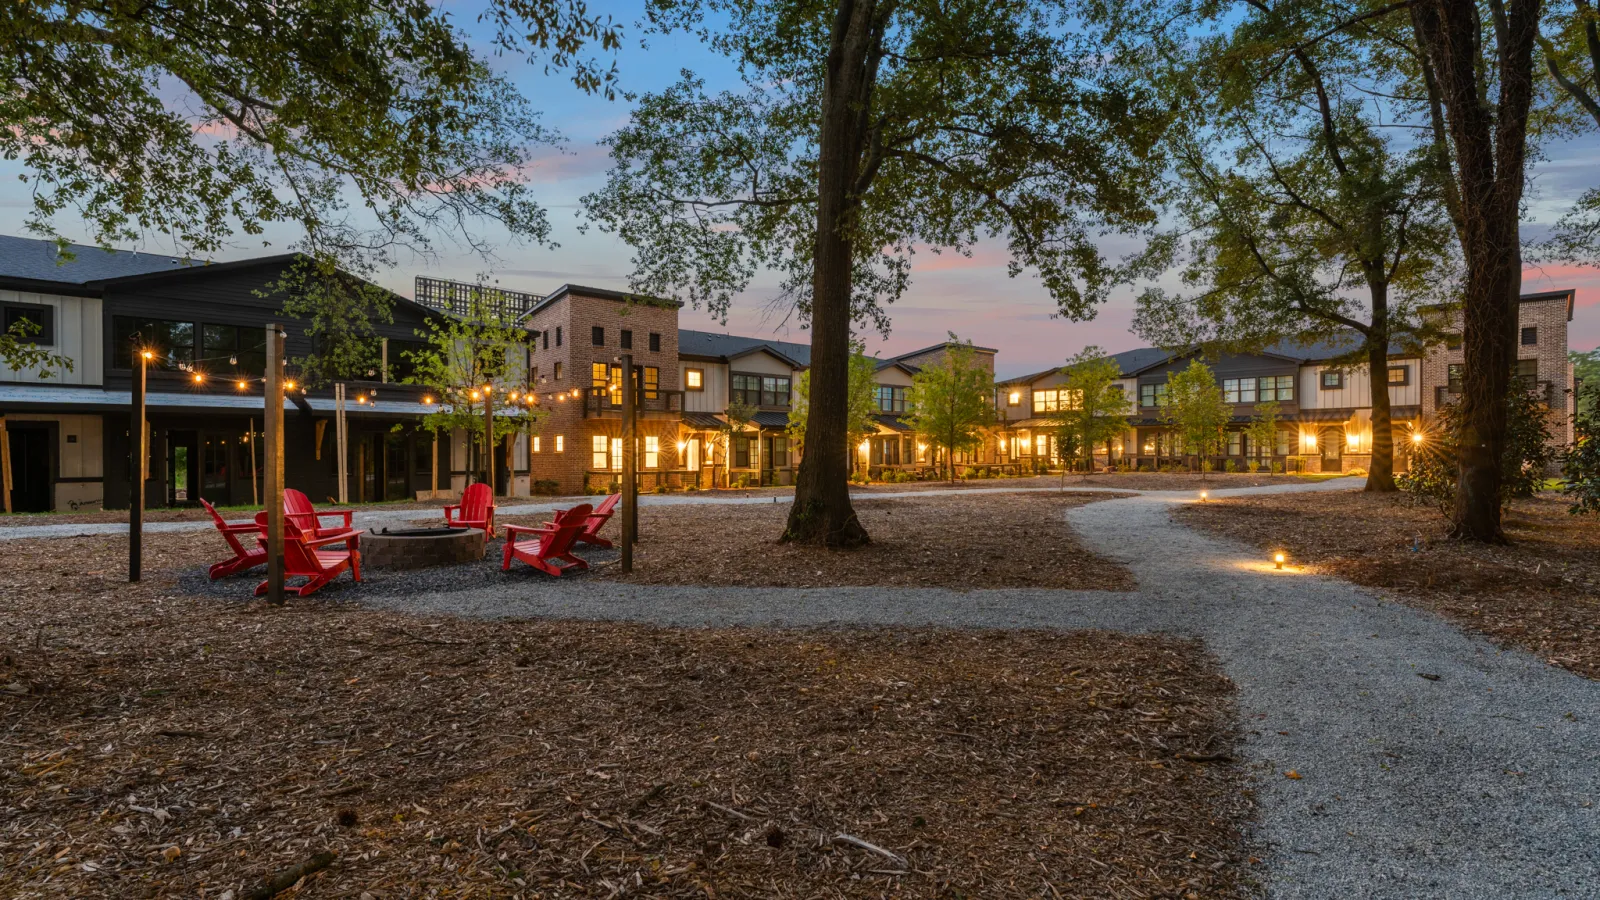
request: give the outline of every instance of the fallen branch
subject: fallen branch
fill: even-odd
[[[263,883],[243,895],[243,900],[268,900],[292,887],[302,879],[326,868],[336,860],[337,854],[329,850],[315,855],[299,864],[279,872]]]
[[[1181,753],[1175,754],[1175,758],[1182,760],[1196,763],[1215,762],[1232,762],[1233,758],[1230,754],[1223,752],[1209,754]]]
[[[833,840],[838,843],[846,844],[878,854],[894,862],[903,868],[909,869],[909,862],[905,857],[851,835],[842,832],[834,835]]]

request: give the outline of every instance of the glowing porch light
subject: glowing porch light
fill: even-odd
[[[141,356],[146,360],[152,360],[154,357],[154,353],[149,350],[143,350]]]
[[[1414,444],[1419,444],[1423,443],[1424,439],[1423,433],[1419,431],[1416,431],[1412,433],[1411,439]]]
[[[683,441],[678,441],[676,444],[676,449],[680,454],[685,451],[687,446],[687,442]]]
[[[859,451],[863,454],[870,452],[870,444],[869,440],[862,440],[858,446]]]

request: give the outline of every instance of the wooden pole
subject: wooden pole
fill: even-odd
[[[486,384],[483,390],[483,396],[485,411],[485,436],[483,444],[483,473],[491,491],[491,497],[496,494],[495,464],[494,459],[495,453],[492,385]]]
[[[335,450],[337,458],[337,482],[338,504],[343,505],[348,504],[348,465],[345,408],[345,385],[339,382],[335,387]]]
[[[268,550],[268,601],[276,606],[285,603],[284,537],[284,332],[278,324],[266,326],[266,361],[264,435],[267,456],[265,478]]]
[[[129,566],[129,582],[138,582],[141,576],[143,511],[145,500],[145,469],[148,452],[148,435],[145,418],[146,373],[148,361],[145,351],[135,347],[135,354],[138,364],[133,376],[130,433],[133,444],[130,471]]]
[[[621,557],[621,571],[626,574],[632,572],[633,545],[637,536],[637,493],[635,395],[631,354],[622,354],[621,359],[623,373],[622,388],[622,467],[623,511]]]
[[[4,512],[8,514],[13,513],[12,496],[11,498],[12,484],[11,457],[9,446],[9,439],[5,417],[0,414],[0,494],[3,494]]]
[[[430,499],[438,499],[438,455],[439,443],[437,430],[433,431],[432,452],[432,471],[430,485]]]
[[[251,470],[252,505],[260,505],[259,488],[257,479],[258,465],[255,445],[253,437],[253,416],[248,420],[247,433],[247,439],[249,443],[250,459],[252,465]]]

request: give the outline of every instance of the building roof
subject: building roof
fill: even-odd
[[[683,411],[682,418],[684,425],[692,429],[704,431],[715,431],[720,429],[727,423],[724,418],[714,413],[699,411]]]
[[[157,254],[119,250],[106,250],[99,247],[76,244],[69,245],[72,260],[64,261],[55,241],[6,235],[0,235],[0,278],[18,281],[80,285],[131,276],[169,272],[193,266],[205,266],[204,262]]]
[[[764,349],[803,368],[810,365],[810,345],[792,342],[681,329],[679,333],[679,355],[712,359],[726,362],[731,359]]]
[[[682,308],[685,304],[681,301],[665,298],[652,297],[644,294],[578,285],[569,284],[561,285],[528,311],[526,315],[530,316],[548,307],[563,297],[574,294],[582,296],[628,303],[635,303],[676,308]]]
[[[952,341],[945,341],[893,357],[888,361],[902,360],[945,348],[956,346],[968,346],[968,345]],[[972,345],[972,349],[979,352],[994,354],[999,353],[996,349]]]

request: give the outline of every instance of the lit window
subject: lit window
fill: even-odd
[[[532,439],[532,452],[537,453],[541,451],[541,438],[535,435]]]
[[[611,441],[611,468],[615,471],[622,471],[622,440],[614,437]]]
[[[554,380],[559,381],[563,378],[563,362],[555,362],[553,366],[553,376]]]
[[[596,362],[591,364],[591,387],[598,389],[605,389],[607,386],[610,372],[607,364],[603,362]]]
[[[1019,406],[1021,401],[1021,391],[1012,390],[1008,396],[1008,406]]]
[[[1405,385],[1409,384],[1409,377],[1410,367],[1403,365],[1401,366],[1392,366],[1388,368],[1388,384],[1393,385]]]
[[[555,452],[564,452],[564,436],[558,434],[555,438]]]
[[[605,435],[593,435],[592,440],[592,452],[591,469],[602,470],[608,468],[608,450],[607,439]]]
[[[645,468],[657,468],[659,464],[659,438],[655,436],[645,436],[645,443],[644,464]]]
[[[702,391],[704,388],[704,375],[703,370],[695,368],[690,368],[685,370],[685,381],[686,389],[692,391]]]

